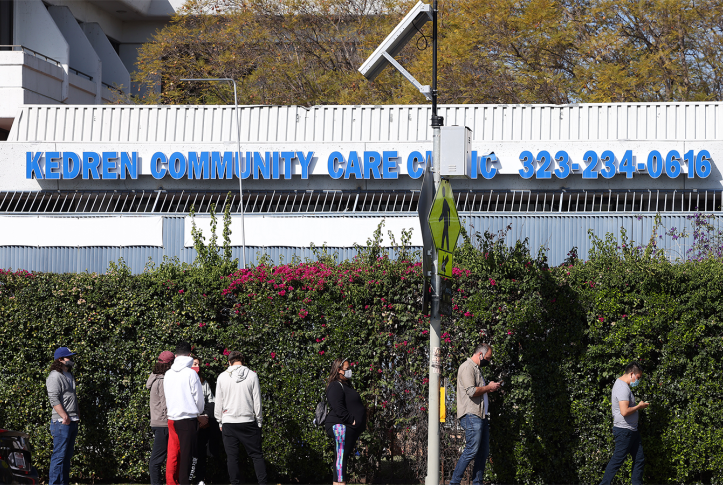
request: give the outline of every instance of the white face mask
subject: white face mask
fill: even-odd
[[[344,375],[347,379],[351,379],[352,375],[352,371],[353,370],[349,369],[345,371],[344,370]]]

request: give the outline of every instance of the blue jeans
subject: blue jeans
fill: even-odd
[[[602,480],[601,485],[609,485],[624,462],[629,453],[632,457],[633,462],[632,475],[632,485],[641,485],[643,482],[644,457],[643,448],[639,431],[633,431],[628,429],[613,427],[613,432],[615,443],[615,448],[613,456],[609,462]]]
[[[70,463],[74,452],[74,446],[78,431],[78,422],[72,422],[68,425],[64,425],[56,420],[51,422],[50,427],[50,431],[53,438],[53,451],[51,456],[49,472],[49,485],[65,485],[69,484]]]
[[[472,475],[474,485],[482,485],[486,462],[489,454],[489,423],[487,419],[483,419],[475,415],[467,414],[461,418],[460,422],[465,432],[466,445],[464,450],[457,463],[450,481],[450,485],[456,484],[460,484],[466,469],[471,461],[475,460]]]

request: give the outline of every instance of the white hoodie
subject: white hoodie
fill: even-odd
[[[170,369],[166,372],[163,383],[167,410],[167,416],[169,420],[195,419],[204,411],[204,396],[201,382],[198,374],[191,367],[194,360],[189,356],[178,356]]]
[[[215,417],[219,424],[256,422],[258,426],[262,427],[262,406],[260,394],[260,384],[257,374],[244,366],[238,364],[231,366],[218,377],[215,398]]]

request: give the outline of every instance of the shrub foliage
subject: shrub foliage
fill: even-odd
[[[111,266],[106,274],[56,274],[1,271],[0,281],[0,426],[29,433],[35,448],[34,460],[45,477],[52,447],[49,431],[50,408],[44,386],[53,350],[62,344],[79,353],[75,370],[81,407],[81,426],[72,471],[74,481],[148,481],[147,466],[152,441],[145,382],[159,351],[171,349],[180,338],[190,341],[205,363],[203,372],[212,382],[225,367],[225,352],[240,349],[260,376],[264,400],[264,450],[272,477],[279,481],[329,481],[332,447],[324,432],[310,423],[332,360],[341,355],[354,362],[354,381],[369,408],[369,425],[352,465],[354,475],[379,482],[389,478],[388,453],[403,453],[402,462],[395,462],[395,477],[420,478],[425,474],[428,320],[421,312],[422,279],[420,263],[404,247],[396,248],[397,259],[391,261],[380,246],[381,227],[358,259],[337,263],[321,250],[318,261],[278,265],[262,264],[242,271],[224,257],[187,266],[170,260],[134,276],[122,263]],[[629,242],[619,249],[615,238],[597,239],[590,261],[577,261],[573,250],[567,264],[548,269],[544,255],[532,256],[523,241],[510,248],[488,233],[471,237],[457,250],[453,315],[443,318],[444,376],[451,384],[443,453],[445,474],[449,477],[458,453],[449,423],[454,421],[456,370],[480,340],[494,344],[493,365],[485,369],[488,378],[505,381],[501,391],[491,395],[492,427],[488,478],[502,483],[566,483],[599,481],[613,449],[610,408],[610,388],[626,362],[639,359],[646,371],[635,395],[652,403],[640,419],[647,460],[646,482],[720,482],[723,478],[723,405],[721,400],[723,347],[723,264],[717,259],[672,263]],[[224,481],[224,466],[218,466],[216,480]]]

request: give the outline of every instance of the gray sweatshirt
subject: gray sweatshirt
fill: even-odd
[[[47,391],[51,406],[62,405],[66,413],[71,417],[78,417],[78,406],[76,392],[76,383],[72,374],[68,372],[61,373],[57,371],[51,371],[46,380]],[[61,416],[53,408],[52,415],[52,420],[60,420]]]
[[[236,365],[230,367],[218,377],[217,382],[215,400],[215,417],[219,424],[254,422],[260,427],[262,426],[262,406],[260,392],[260,384],[257,374],[244,366]]]
[[[150,423],[151,427],[160,427],[167,428],[168,426],[167,410],[164,389],[164,374],[159,374],[151,373],[146,384],[146,388],[150,390]]]

